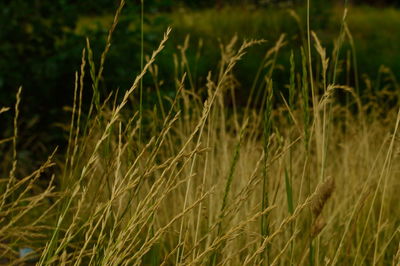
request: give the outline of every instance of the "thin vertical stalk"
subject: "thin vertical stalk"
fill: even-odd
[[[313,107],[314,111],[314,116],[316,113],[316,106],[317,108],[313,83],[313,77],[312,62],[311,49],[310,18],[310,0],[307,0],[307,36],[308,56],[309,75],[309,79],[311,90]],[[309,262],[311,266],[314,265],[313,250],[313,246],[312,239],[310,239],[309,244],[309,250],[310,248],[309,256]],[[311,191],[311,185],[310,178],[308,178],[308,181],[309,191]],[[317,119],[317,116],[315,116],[314,119]],[[311,212],[310,215],[311,217]]]
[[[139,90],[140,95],[139,104],[139,124],[140,122],[139,131],[139,145],[141,145],[142,131],[143,123],[142,118],[143,120],[143,79],[141,79],[140,82]],[[141,71],[143,71],[144,61],[144,0],[141,0],[141,60]]]
[[[13,158],[12,167],[9,173],[9,178],[7,184],[6,189],[2,196],[3,196],[0,205],[0,212],[6,202],[6,198],[8,194],[10,189],[16,180],[15,174],[16,172],[18,160],[17,155],[17,147],[18,129],[19,107],[21,99],[21,97],[22,87],[19,87],[16,97],[15,111],[13,123],[14,127],[14,132],[12,140]],[[12,195],[12,200],[14,203],[14,192]]]
[[[263,175],[262,196],[262,201],[261,212],[264,212],[269,206],[269,195],[268,168],[267,163],[268,165],[269,143],[270,138],[272,131],[272,98],[273,94],[272,89],[272,80],[269,80],[267,84],[267,92],[266,105],[264,113],[264,123],[263,142],[264,148],[263,146],[265,156],[264,159]],[[261,217],[261,234],[264,240],[269,234],[269,225],[268,214],[263,214]],[[269,250],[270,246],[269,243],[266,247],[266,251],[267,255],[266,262],[268,266],[269,263]],[[262,252],[261,258],[263,261],[266,252]]]
[[[288,208],[288,212],[292,215],[294,211],[293,197],[292,180],[293,173],[292,170],[292,150],[293,149],[289,148],[289,168],[285,167],[285,186]],[[293,109],[294,102],[295,82],[295,67],[293,50],[292,49],[290,59],[290,80],[289,93],[288,108]],[[291,127],[293,126],[293,122],[289,112],[293,111],[288,109],[287,118],[289,126],[289,131],[288,135],[289,143],[291,143],[292,135]],[[295,239],[290,243],[290,253],[291,263],[292,263],[294,247]],[[293,224],[290,224],[290,234],[293,235]]]

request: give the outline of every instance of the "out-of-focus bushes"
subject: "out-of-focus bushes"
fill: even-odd
[[[31,161],[35,158],[42,160],[40,154],[47,156],[48,150],[64,142],[66,134],[65,127],[70,115],[63,107],[72,105],[75,75],[75,71],[79,70],[81,60],[82,50],[86,45],[86,37],[90,38],[95,64],[99,64],[101,53],[104,48],[109,26],[96,26],[76,31],[76,24],[79,18],[84,17],[89,18],[96,14],[112,14],[119,1],[89,1],[97,4],[92,6],[88,1],[43,0],[37,1],[11,0],[13,1],[0,1],[0,106],[14,106],[16,92],[19,86],[23,87],[19,126],[21,139],[30,140],[19,144],[18,149]],[[99,84],[105,95],[109,92],[118,88],[122,90],[129,86],[140,68],[140,6],[135,3],[129,2],[125,7],[113,39],[112,48],[107,59],[104,71],[104,77]],[[157,29],[157,25],[166,23],[160,19],[154,20],[146,20],[145,50],[148,54],[162,36],[162,31]],[[13,111],[0,115],[0,138],[12,136],[12,121]],[[84,104],[89,104],[91,97],[91,87],[87,86],[84,90]],[[0,155],[4,155],[1,150],[7,149],[7,144],[0,148]],[[159,31],[160,35],[154,34],[155,29]],[[89,78],[89,68],[85,77]],[[105,11],[96,10],[104,7]]]
[[[388,6],[400,6],[400,2],[397,0],[354,0],[350,2],[354,4],[366,5],[381,6],[379,7]]]

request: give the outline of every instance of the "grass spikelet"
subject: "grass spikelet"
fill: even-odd
[[[324,219],[322,215],[318,215],[311,228],[311,234],[310,234],[312,239],[314,239],[323,229],[326,225],[326,221]]]
[[[317,217],[321,214],[322,210],[325,205],[327,201],[331,196],[335,188],[335,184],[334,179],[333,177],[328,177],[324,182],[317,187],[316,194],[313,200],[313,202],[311,206],[312,211],[315,217]]]

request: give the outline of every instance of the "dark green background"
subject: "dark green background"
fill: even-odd
[[[65,142],[66,132],[60,125],[67,125],[70,114],[62,109],[72,104],[74,81],[74,72],[79,69],[82,50],[85,46],[85,38],[89,37],[94,53],[94,57],[96,64],[104,47],[108,29],[101,26],[75,31],[80,18],[112,16],[118,5],[118,1],[102,0],[93,1],[43,0],[2,0],[0,4],[0,106],[13,106],[16,92],[19,86],[23,86],[20,126],[20,138],[26,141],[18,143],[23,155],[31,160],[48,154],[48,150]],[[187,34],[191,35],[191,44],[187,54],[189,61],[195,69],[195,83],[201,83],[208,71],[216,69],[220,55],[218,40],[227,41],[237,32],[240,38],[264,38],[268,40],[268,44],[253,48],[239,65],[236,71],[236,76],[240,82],[239,93],[244,99],[260,62],[260,58],[273,44],[283,32],[287,33],[288,45],[280,55],[278,63],[283,67],[273,75],[276,86],[283,90],[287,83],[289,67],[289,56],[292,49],[298,52],[301,42],[298,27],[293,19],[287,15],[287,8],[294,8],[303,20],[305,15],[305,1],[210,0],[150,0],[145,2],[145,53],[149,54],[158,44],[167,26],[172,24],[173,32],[166,48],[156,62],[160,68],[160,78],[164,80],[163,95],[169,95],[174,93],[172,54],[178,53],[177,46],[182,43]],[[360,76],[365,75],[370,77],[376,88],[383,87],[381,77],[378,72],[380,65],[385,65],[392,69],[395,77],[399,79],[400,59],[399,50],[400,36],[398,32],[400,20],[397,16],[387,17],[381,15],[381,10],[398,5],[397,0],[355,0],[348,3],[356,5],[370,4],[358,10],[359,14],[352,19],[349,15],[349,26],[353,32],[356,44]],[[129,87],[140,68],[140,1],[132,1],[128,0],[113,38],[113,43],[104,71],[104,78],[99,85],[103,96],[116,89],[124,90]],[[313,0],[312,5],[312,27],[319,35],[330,53],[332,49],[332,42],[338,35],[341,17],[340,8],[335,1]],[[283,15],[274,26],[260,24],[249,29],[245,24],[223,25],[223,19],[236,15],[225,11],[227,6],[238,6],[247,10],[263,10],[277,12]],[[176,24],[182,12],[201,12],[202,9],[214,9],[216,20],[199,20],[197,25]],[[0,138],[11,136],[13,111],[0,116]],[[146,88],[145,100],[145,108],[152,107],[156,102],[155,91]],[[195,56],[199,39],[204,39],[201,61],[195,62]],[[89,78],[86,83],[84,100],[87,108],[91,98],[91,88]],[[206,32],[201,29],[203,24],[212,24],[215,30]],[[150,77],[145,76],[145,87],[150,88],[152,84]],[[338,81],[355,83],[342,75]],[[5,152],[9,147],[2,145],[0,152]],[[349,50],[349,45],[345,42],[344,51]]]

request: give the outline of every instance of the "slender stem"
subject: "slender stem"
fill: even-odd
[[[141,0],[141,71],[143,71],[144,61],[144,0]],[[142,132],[143,120],[142,122],[143,114],[143,79],[141,79],[140,82],[140,93],[139,112],[139,119],[140,123],[139,132],[139,145],[141,144]]]
[[[312,100],[314,112],[314,119],[316,119],[317,118],[315,113],[316,107],[316,103],[313,81],[312,61],[311,52],[311,48],[310,27],[310,0],[307,0],[307,40],[308,56],[309,74],[309,78],[312,97]],[[309,261],[310,265],[314,265],[313,252],[313,245],[312,240],[310,240],[309,245],[310,252],[309,257]],[[311,183],[309,177],[308,179],[308,186],[311,192]],[[311,212],[310,215],[311,217]]]

